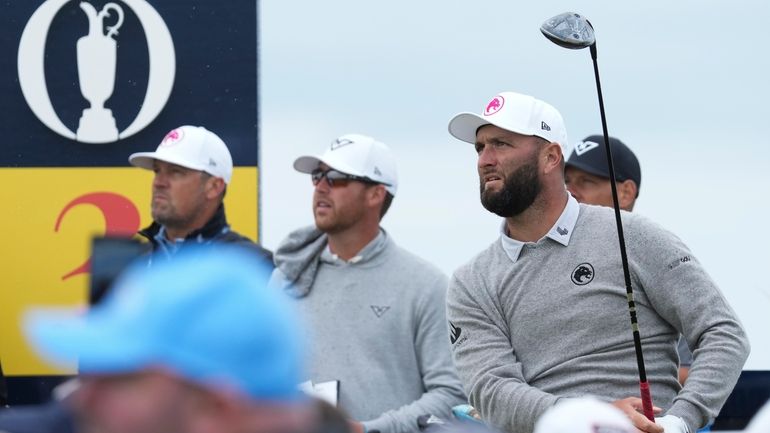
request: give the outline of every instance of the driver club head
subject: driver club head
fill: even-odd
[[[580,49],[589,47],[595,43],[595,37],[593,28],[588,20],[582,15],[572,12],[565,12],[547,20],[541,25],[540,29],[544,36],[556,44],[565,48],[572,49]]]

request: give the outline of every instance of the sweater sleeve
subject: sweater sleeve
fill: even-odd
[[[749,344],[746,334],[733,310],[714,282],[680,239],[653,223],[635,215],[629,225],[629,255],[631,263],[651,304],[661,316],[684,335],[693,353],[693,360],[687,381],[667,413],[680,417],[686,422],[691,431],[695,431],[714,419],[734,387],[749,353]]]
[[[480,413],[485,422],[503,431],[524,433],[533,431],[534,424],[541,414],[558,400],[557,396],[545,392],[531,386],[525,381],[521,365],[511,344],[508,329],[499,307],[495,305],[493,297],[486,291],[480,278],[467,268],[461,268],[451,279],[447,302],[447,310],[453,341],[452,347],[455,363],[471,403]],[[468,284],[477,284],[471,290]]]
[[[409,433],[417,430],[417,417],[430,414],[449,420],[452,406],[467,402],[460,382],[452,362],[446,325],[445,300],[447,280],[445,275],[440,275],[428,283],[424,295],[420,299],[419,304],[415,311],[414,348],[420,370],[424,392],[420,398],[397,409],[385,412],[375,419],[363,422],[368,431],[377,430],[383,433]]]

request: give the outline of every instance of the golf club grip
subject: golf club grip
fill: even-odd
[[[640,392],[643,408],[643,413],[650,421],[655,422],[653,407],[650,389],[648,381],[644,381],[640,383]]]

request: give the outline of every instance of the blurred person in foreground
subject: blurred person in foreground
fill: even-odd
[[[79,362],[82,384],[64,402],[75,414],[77,431],[84,433],[236,433],[281,433],[312,432],[317,419],[316,407],[302,396],[297,386],[302,373],[302,347],[297,319],[281,294],[266,289],[270,269],[255,263],[252,255],[241,248],[198,246],[179,252],[172,261],[160,262],[150,268],[138,264],[120,278],[102,302],[82,316],[36,310],[27,316],[25,328],[32,343],[46,358],[59,363]]]
[[[622,411],[608,403],[589,396],[576,398],[564,399],[549,409],[536,421],[534,433],[637,433],[638,431]]]

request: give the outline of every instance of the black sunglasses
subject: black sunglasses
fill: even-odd
[[[317,169],[311,172],[311,177],[313,185],[317,185],[321,180],[325,178],[327,183],[330,187],[339,186],[346,186],[351,181],[356,181],[372,185],[380,184],[380,183],[364,177],[343,173],[333,169],[323,170]]]

